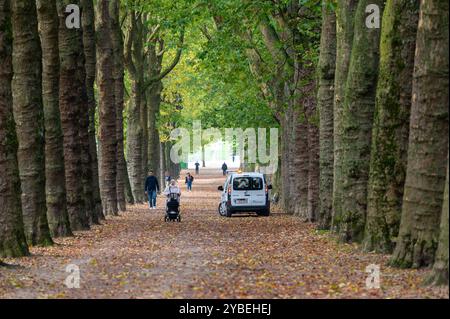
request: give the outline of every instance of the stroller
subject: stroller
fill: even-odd
[[[171,193],[168,195],[168,199],[166,203],[166,214],[164,220],[166,222],[170,221],[174,221],[181,222],[181,218],[179,206],[180,206],[179,199],[179,195],[176,193]]]

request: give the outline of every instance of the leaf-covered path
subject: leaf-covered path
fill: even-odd
[[[144,205],[134,206],[121,216],[107,219],[102,226],[94,226],[91,231],[75,233],[75,237],[56,240],[57,245],[47,248],[31,248],[32,256],[18,259],[7,259],[8,267],[0,267],[0,298],[253,298],[380,298],[448,297],[448,289],[428,288],[419,287],[427,270],[402,270],[386,267],[387,256],[361,253],[357,246],[338,244],[326,234],[316,232],[314,225],[302,223],[293,216],[274,211],[270,217],[258,217],[245,215],[228,218],[219,216],[216,209],[219,196],[217,188],[224,180],[216,171],[204,171],[195,179],[193,193],[183,192],[182,201],[183,222],[179,223],[164,223],[163,218],[164,198],[158,198],[158,210],[150,210]],[[381,268],[381,289],[366,290],[366,267],[370,264],[378,264]],[[78,290],[65,287],[66,268],[69,264],[78,264],[81,274],[81,286]]]

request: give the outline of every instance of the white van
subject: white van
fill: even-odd
[[[270,210],[269,191],[273,187],[267,184],[263,174],[252,172],[250,173],[231,173],[227,178],[223,186],[219,186],[218,189],[221,193],[221,199],[218,210],[220,215],[228,217],[231,217],[233,213],[244,212],[255,212],[261,216],[270,216]]]

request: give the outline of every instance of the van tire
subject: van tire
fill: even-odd
[[[226,217],[232,217],[232,211],[229,206],[226,206]]]

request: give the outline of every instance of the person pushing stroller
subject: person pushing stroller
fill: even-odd
[[[171,179],[170,183],[165,189],[163,193],[167,198],[166,205],[166,210],[165,221],[175,221],[173,220],[181,221],[180,211],[179,209],[180,205],[181,191],[177,184],[177,182],[173,179]]]

